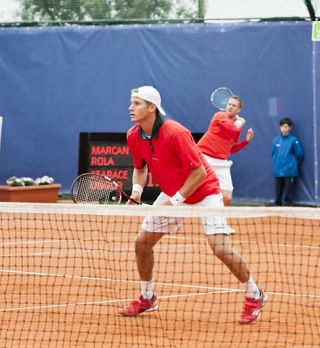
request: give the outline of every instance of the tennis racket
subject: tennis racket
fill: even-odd
[[[139,202],[129,197],[121,188],[117,183],[108,177],[98,174],[90,173],[86,173],[77,177],[72,184],[71,193],[72,199],[74,203],[93,204],[120,204],[123,197],[137,204],[141,204]]]
[[[219,109],[217,110],[225,111],[229,99],[233,94],[231,90],[229,88],[225,87],[219,87],[213,91],[210,97],[211,102],[215,108]]]

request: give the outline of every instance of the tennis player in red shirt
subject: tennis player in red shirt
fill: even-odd
[[[134,168],[132,179],[133,187],[131,196],[135,201],[140,201],[149,168],[153,177],[162,191],[155,201],[153,205],[191,205],[209,207],[223,207],[222,196],[220,192],[218,180],[196,145],[190,132],[180,124],[172,120],[162,118],[159,114],[166,115],[161,106],[161,98],[159,92],[151,86],[145,86],[132,90],[131,103],[129,109],[132,121],[136,123],[127,133],[127,141],[133,158]],[[221,217],[208,216],[203,220],[204,231],[210,246],[214,253],[230,270],[244,286],[246,294],[242,313],[239,320],[241,324],[253,323],[259,319],[261,309],[267,301],[267,295],[255,284],[243,259],[233,247],[229,241],[228,235],[233,231],[228,225],[225,218]],[[177,232],[179,228],[179,219],[162,217],[146,216],[142,224],[142,228],[137,237],[135,244],[136,260],[141,283],[141,295],[119,310],[120,314],[124,316],[136,316],[146,311],[153,311],[158,308],[156,294],[153,287],[152,276],[154,261],[153,247],[165,234]]]
[[[225,112],[218,112],[214,114],[207,131],[199,141],[198,146],[204,155],[205,158],[219,179],[220,187],[224,200],[224,206],[230,206],[232,202],[233,183],[230,170],[232,163],[228,158],[230,154],[234,154],[242,149],[250,143],[254,136],[254,133],[252,129],[248,129],[245,140],[239,143],[241,130],[245,122],[244,118],[238,116],[242,108],[243,104],[242,100],[237,96],[233,96],[229,98]]]

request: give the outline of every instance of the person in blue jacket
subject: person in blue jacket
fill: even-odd
[[[272,144],[272,160],[273,174],[275,178],[275,205],[279,206],[286,205],[292,205],[295,180],[299,173],[299,166],[302,162],[304,158],[304,151],[299,141],[296,136],[290,134],[293,124],[292,120],[289,118],[283,118],[280,122],[280,130],[281,134],[274,138]]]

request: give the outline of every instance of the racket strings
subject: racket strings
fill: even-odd
[[[210,98],[213,105],[215,107],[220,110],[225,110],[229,99],[232,95],[232,93],[228,88],[224,87],[221,87],[217,89],[211,94],[211,98]]]
[[[79,203],[83,203],[110,204],[119,204],[121,200],[121,193],[118,188],[115,187],[113,183],[99,177],[91,176],[83,176],[79,177],[73,188],[73,197],[75,201]]]

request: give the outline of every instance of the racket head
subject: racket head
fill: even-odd
[[[212,92],[210,98],[212,105],[219,110],[224,111],[226,110],[227,104],[229,99],[233,94],[231,90],[229,88],[225,87],[219,87]]]
[[[77,177],[73,182],[71,188],[71,196],[74,203],[89,204],[120,204],[122,197],[122,193],[119,187],[109,178],[99,174],[90,173],[86,173]]]

